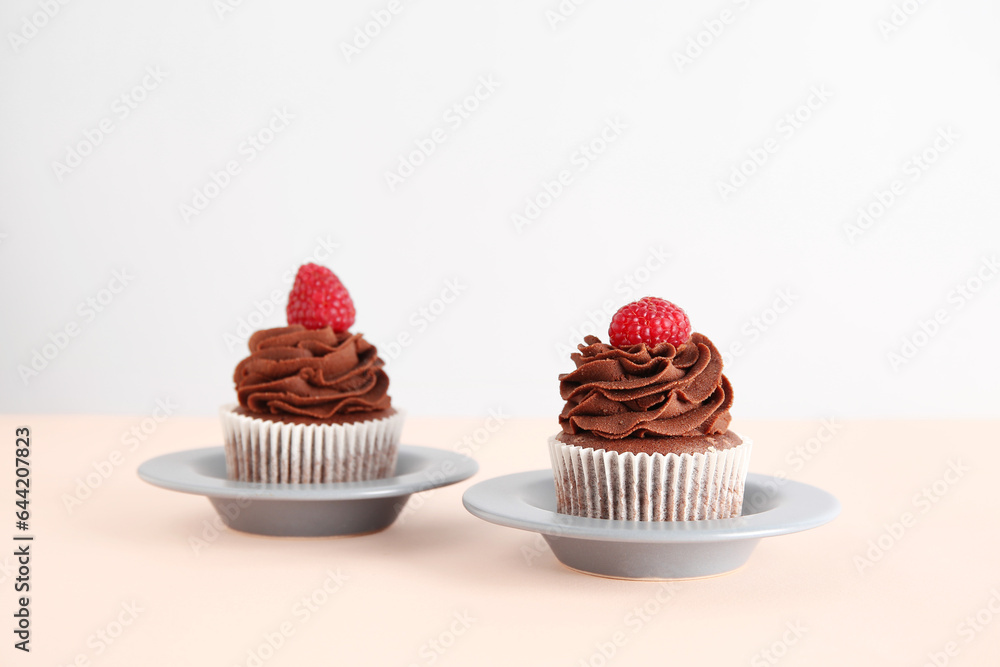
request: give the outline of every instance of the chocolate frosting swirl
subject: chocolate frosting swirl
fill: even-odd
[[[573,434],[588,432],[609,439],[711,435],[725,433],[730,421],[729,408],[732,402],[732,387],[722,372],[722,356],[709,339],[695,332],[687,341],[676,348],[668,343],[661,343],[651,348],[642,343],[623,350],[603,343],[596,336],[588,336],[571,357],[577,367],[574,372],[559,375],[561,396],[566,402],[559,419],[563,432]]]
[[[299,324],[291,326],[258,331],[251,336],[248,344],[251,354],[236,366],[234,378],[240,405],[252,412],[279,415],[292,415],[326,419],[336,416],[385,410],[392,406],[387,391],[389,381],[375,347],[364,339],[361,334],[335,333],[330,327],[312,331]]]

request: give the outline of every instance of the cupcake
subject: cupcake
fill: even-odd
[[[745,480],[752,443],[729,429],[732,387],[722,372],[722,355],[705,335],[693,333],[684,310],[663,299],[648,297],[622,307],[611,320],[609,345],[590,335],[571,357],[577,370],[559,376],[561,396],[566,402],[559,418],[561,432],[549,438],[559,512],[583,517],[647,521],[734,518],[741,514]]]
[[[349,331],[356,315],[351,298],[339,279],[327,268],[308,263],[298,270],[286,310],[289,326],[256,331],[248,341],[250,354],[237,365],[233,376],[239,403],[221,409],[228,477],[233,480],[272,483],[314,483],[360,481],[387,477],[394,473],[403,414],[393,408],[387,392],[389,381],[375,347],[360,334]]]

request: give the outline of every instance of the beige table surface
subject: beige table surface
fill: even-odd
[[[762,540],[746,568],[726,576],[671,585],[610,580],[575,573],[558,564],[538,535],[485,523],[464,511],[460,496],[470,484],[505,473],[548,467],[545,438],[554,428],[551,420],[508,420],[478,447],[479,474],[468,482],[416,496],[398,523],[381,533],[358,538],[318,539],[265,538],[220,529],[208,500],[155,488],[136,478],[139,463],[158,454],[221,443],[219,426],[214,419],[169,418],[132,449],[122,441],[143,417],[3,416],[0,421],[10,445],[4,488],[12,488],[15,426],[32,427],[32,653],[14,651],[11,618],[14,609],[12,545],[0,552],[5,644],[2,665],[403,665],[551,665],[704,664],[737,665],[1000,665],[1000,494],[996,492],[1000,452],[997,422],[793,422],[737,422],[733,426],[755,440],[751,471],[787,476],[825,488],[839,497],[844,511],[834,523],[808,532]],[[403,442],[452,449],[484,427],[485,419],[408,420]],[[117,465],[80,505],[66,506],[78,483],[118,449]],[[13,490],[2,494],[10,506],[2,540],[14,545]],[[795,452],[809,445],[813,451],[807,460]]]

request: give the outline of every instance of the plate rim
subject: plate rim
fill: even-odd
[[[542,481],[545,476],[555,485],[551,469],[540,469],[499,476],[477,482],[463,493],[463,506],[473,515],[488,522],[512,528],[539,533],[547,537],[653,544],[705,543],[755,539],[804,531],[829,523],[840,514],[841,505],[838,499],[827,491],[805,483],[758,473],[748,473],[747,483],[762,484],[769,480],[777,484],[778,504],[770,509],[737,518],[691,521],[644,521],[612,520],[566,515],[535,506],[516,494],[516,489]],[[819,503],[819,507],[805,512],[800,503],[803,498],[811,498]],[[506,494],[507,512],[492,505],[504,502],[496,499],[502,492]]]
[[[226,498],[260,500],[314,502],[357,500],[399,497],[454,484],[470,478],[478,472],[478,462],[464,454],[433,447],[417,445],[399,445],[399,452],[418,456],[423,465],[413,472],[380,479],[356,482],[299,484],[281,483],[244,482],[196,473],[192,469],[194,462],[203,457],[225,458],[224,446],[218,445],[166,453],[146,460],[138,466],[136,473],[144,481],[154,486],[173,491],[212,498]],[[427,472],[433,465],[455,462],[455,470],[429,479]],[[179,480],[175,471],[180,468],[188,468],[189,481]],[[167,472],[172,474],[164,474],[162,466],[167,466]]]

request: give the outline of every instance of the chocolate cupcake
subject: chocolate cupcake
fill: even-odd
[[[313,483],[359,481],[386,477],[394,473],[403,414],[393,409],[388,392],[389,381],[375,347],[360,334],[347,331],[354,319],[353,303],[338,279],[327,269],[309,263],[300,269],[288,305],[289,326],[258,331],[249,340],[250,355],[237,364],[233,377],[240,405],[223,407],[222,414],[228,477],[235,480],[274,483]]]
[[[572,356],[577,370],[560,376],[560,394],[566,402],[559,419],[561,432],[551,437],[549,443],[557,491],[557,510],[562,513],[595,518],[639,520],[687,520],[728,518],[741,514],[745,479],[752,443],[729,429],[732,387],[722,372],[722,356],[706,335],[691,333],[687,318],[679,308],[661,299],[647,297],[620,310],[609,331],[613,346],[589,335]]]

